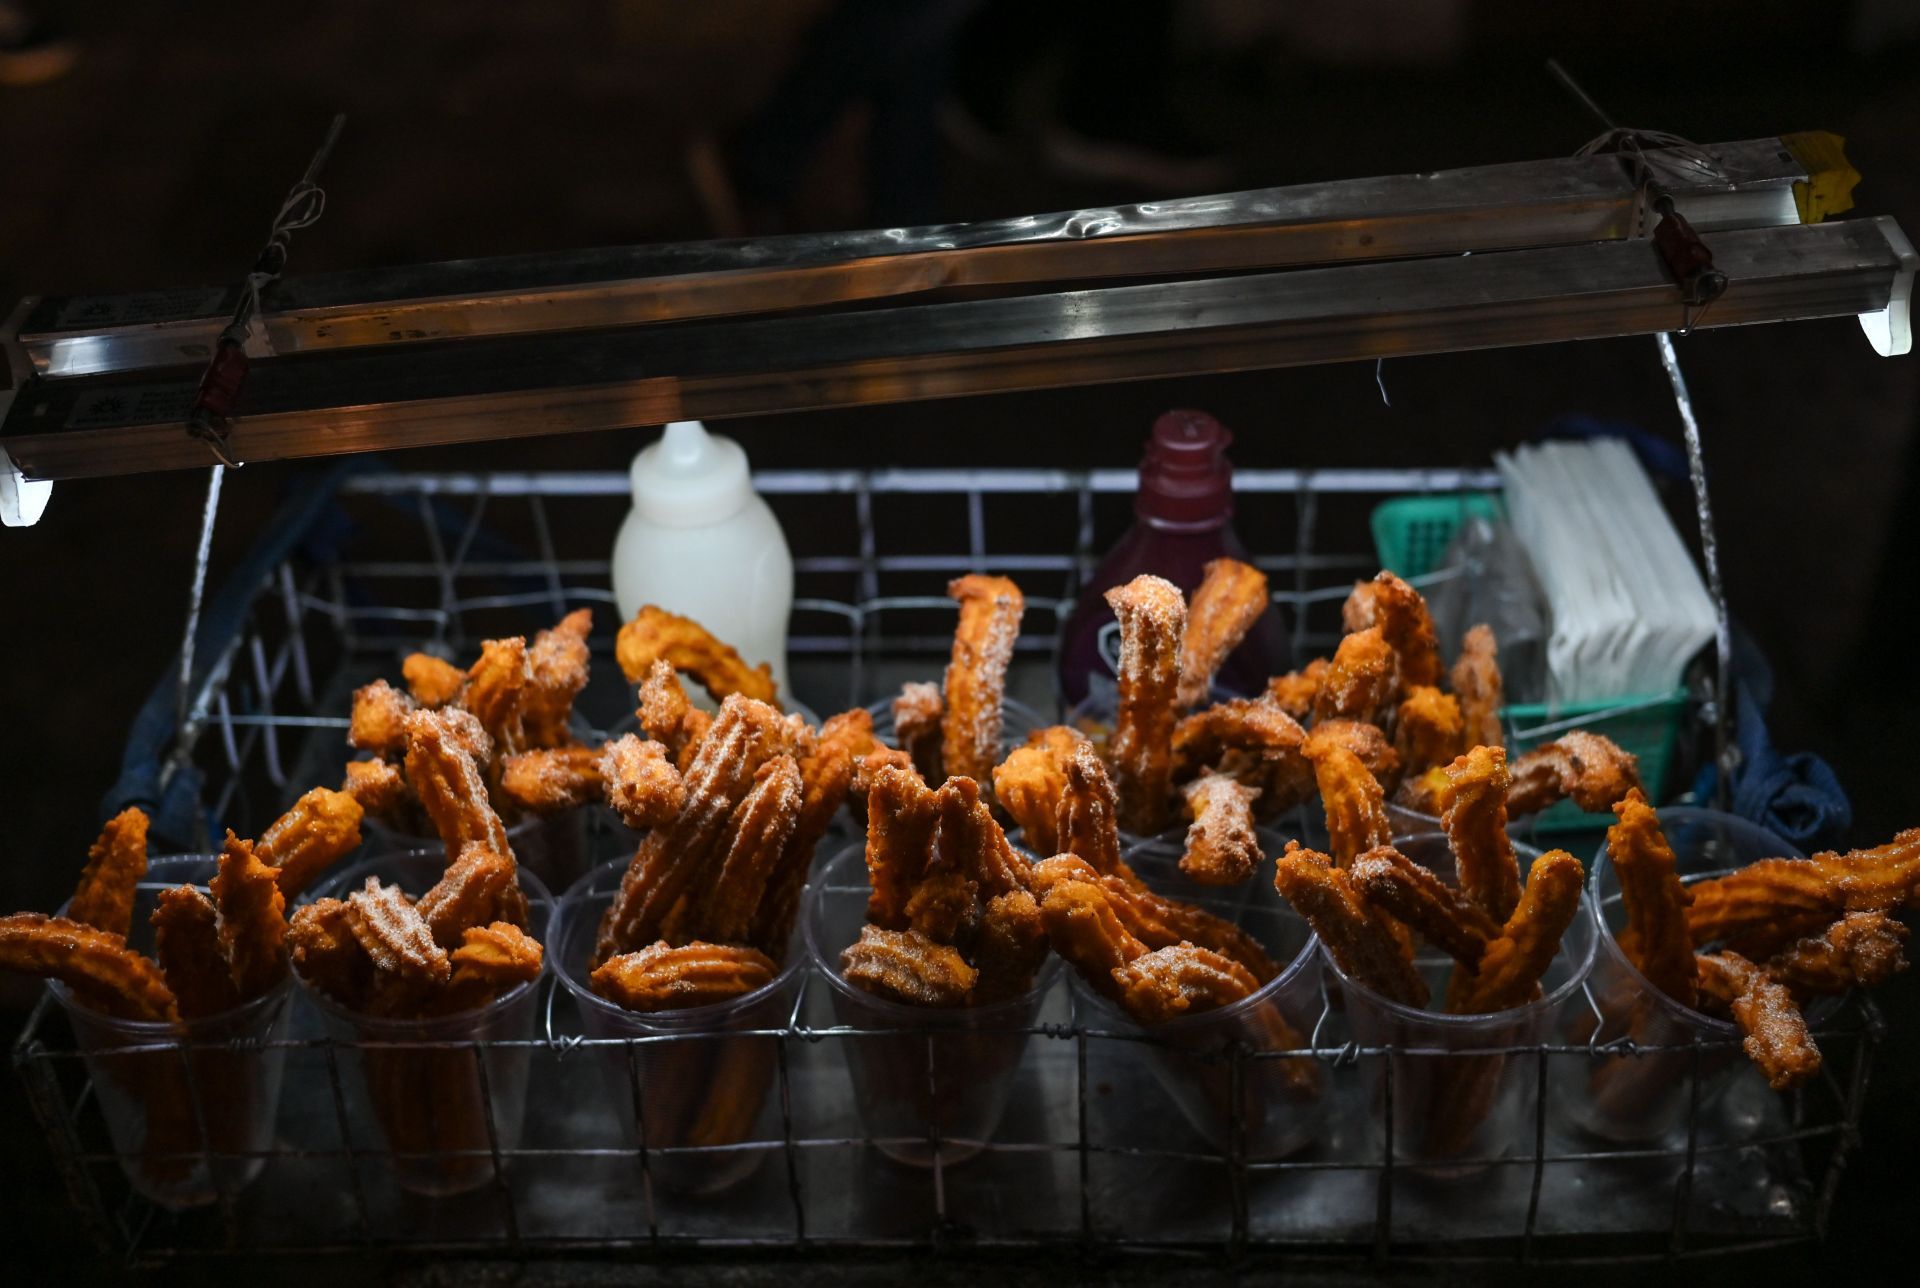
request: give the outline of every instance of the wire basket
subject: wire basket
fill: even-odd
[[[388,1248],[515,1254],[533,1250],[741,1247],[779,1255],[803,1248],[1052,1245],[1338,1259],[1545,1260],[1691,1257],[1818,1237],[1854,1138],[1881,1021],[1863,999],[1823,1024],[1826,1069],[1815,1084],[1785,1097],[1753,1089],[1691,1101],[1684,1120],[1655,1142],[1605,1147],[1579,1134],[1562,1112],[1595,1054],[1623,1047],[1568,1040],[1510,1048],[1537,1090],[1525,1130],[1482,1160],[1465,1186],[1411,1166],[1377,1124],[1392,1120],[1393,1075],[1375,1098],[1357,1093],[1370,1066],[1452,1057],[1352,1042],[1338,996],[1322,993],[1318,1020],[1298,1051],[1178,1051],[1233,1089],[1264,1059],[1307,1058],[1324,1068],[1329,1103],[1310,1145],[1278,1157],[1260,1153],[1235,1106],[1220,1140],[1205,1140],[1172,1111],[1150,1066],[1162,1042],[1107,1027],[1057,980],[1032,1023],[1004,1120],[964,1163],[947,1163],[936,1130],[924,1169],[892,1162],[860,1128],[847,1081],[848,1046],[873,1037],[836,1024],[823,979],[805,976],[784,1019],[748,1030],[769,1062],[767,1109],[748,1137],[716,1145],[663,1145],[633,1128],[603,1079],[609,1060],[632,1071],[713,1035],[587,1039],[564,989],[542,997],[543,1030],[531,1038],[417,1043],[459,1062],[524,1051],[528,1093],[517,1139],[487,1121],[488,1184],[454,1198],[424,1199],[393,1185],[393,1155],[354,1109],[350,1065],[392,1044],[327,1036],[303,998],[285,1039],[286,1075],[273,1147],[236,1160],[202,1149],[213,1176],[258,1176],[185,1213],[157,1207],[130,1189],[101,1121],[99,1092],[57,1006],[43,1000],[16,1046],[14,1059],[72,1199],[102,1244],[144,1262],[225,1251],[308,1253]],[[293,497],[232,584],[209,600],[181,726],[164,681],[131,737],[120,797],[156,801],[155,834],[188,851],[229,827],[250,835],[307,786],[338,780],[350,691],[422,645],[468,654],[482,638],[529,632],[582,605],[596,608],[595,672],[580,709],[600,729],[629,714],[632,698],[610,660],[614,622],[605,553],[628,501],[624,474],[411,474],[335,468]],[[797,696],[823,713],[869,702],[937,670],[951,639],[947,578],[976,567],[1016,576],[1030,602],[1010,692],[1042,710],[1054,710],[1049,664],[1059,621],[1100,554],[1127,522],[1132,471],[769,472],[756,478],[797,547],[791,673]],[[1243,471],[1237,523],[1249,548],[1291,552],[1262,558],[1302,660],[1338,640],[1340,604],[1354,579],[1374,571],[1367,517],[1382,497],[1488,488],[1484,471]],[[759,1158],[724,1196],[682,1194],[666,1181],[680,1163],[717,1152]],[[595,855],[612,854],[598,814],[580,823]],[[1692,1046],[1695,1087],[1726,1050]]]

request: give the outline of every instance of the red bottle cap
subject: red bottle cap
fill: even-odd
[[[1172,410],[1161,415],[1155,422],[1142,465],[1135,503],[1135,515],[1157,527],[1178,531],[1197,531],[1220,527],[1232,514],[1231,465],[1225,454],[1232,441],[1232,434],[1210,414],[1192,410]]]

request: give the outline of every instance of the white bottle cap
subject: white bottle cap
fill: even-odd
[[[635,513],[646,521],[670,527],[696,527],[721,522],[738,512],[754,497],[745,453],[736,442],[723,436],[709,435],[701,421],[684,421],[668,424],[662,439],[639,452],[630,469]]]

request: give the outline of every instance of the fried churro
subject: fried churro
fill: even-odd
[[[916,884],[923,878],[931,853],[933,835],[940,816],[939,799],[912,771],[889,766],[876,773],[868,795],[869,817],[866,860],[871,888],[867,920],[884,929],[901,929],[906,923],[906,905]]]
[[[1205,885],[1234,885],[1250,878],[1262,861],[1253,823],[1253,803],[1260,793],[1225,775],[1210,773],[1188,784],[1183,793],[1194,820],[1187,831],[1184,852],[1178,866],[1188,878]]]
[[[1805,1085],[1819,1073],[1822,1057],[1789,990],[1747,959],[1733,952],[1699,955],[1698,976],[1702,995],[1723,1005],[1744,1034],[1743,1049],[1764,1074],[1773,1090],[1782,1091]]]
[[[316,787],[305,793],[256,840],[254,848],[261,861],[275,869],[281,893],[291,899],[307,888],[321,872],[358,848],[361,843],[360,823],[365,811],[359,801],[347,793]]]
[[[405,658],[402,665],[402,674],[412,700],[422,707],[434,709],[459,701],[467,684],[467,672],[452,663],[424,652],[414,652]]]
[[[1319,692],[1331,664],[1327,658],[1314,658],[1305,668],[1271,678],[1265,695],[1297,721],[1305,721],[1313,715]]]
[[[348,741],[353,747],[383,756],[396,755],[403,751],[407,740],[404,719],[414,708],[414,703],[406,694],[394,689],[383,679],[379,679],[353,692],[351,708]]]
[[[528,744],[534,747],[559,747],[571,741],[569,723],[575,699],[589,678],[590,651],[587,641],[592,625],[592,610],[583,608],[568,614],[556,626],[538,633],[528,651],[529,683],[522,706],[521,717]]]
[[[817,846],[852,793],[857,762],[877,746],[870,712],[857,708],[832,716],[822,725],[813,746],[799,761],[802,796],[797,821],[754,917],[749,940],[773,956],[784,953],[798,913],[801,895]]]
[[[176,999],[156,965],[126,947],[123,937],[70,919],[34,913],[19,913],[0,918],[0,969],[13,969],[60,981],[115,1016],[142,1021],[177,1021],[180,1016]]]
[[[1228,751],[1246,752],[1251,762],[1264,767],[1298,755],[1308,733],[1272,699],[1264,697],[1256,699],[1236,699],[1219,703],[1181,719],[1175,726],[1172,743],[1175,777],[1185,779],[1219,766]]]
[[[499,765],[499,794],[508,802],[522,810],[538,814],[554,813],[601,799],[605,794],[605,781],[600,765],[605,748],[574,745],[557,747],[539,747],[503,757]]]
[[[372,988],[374,964],[352,932],[349,906],[345,900],[326,898],[296,909],[290,920],[288,946],[293,967],[305,982],[340,1004],[355,1009],[363,1007]]]
[[[68,907],[67,918],[123,938],[130,932],[136,885],[147,869],[148,816],[138,808],[129,808],[110,818],[89,851],[89,858]]]
[[[1797,1001],[1821,995],[1838,995],[1854,987],[1875,987],[1906,968],[1903,947],[1908,934],[1907,926],[1882,912],[1858,912],[1845,915],[1823,934],[1798,940],[1767,961],[1763,968],[1769,976],[1789,989]]]
[[[1397,657],[1378,625],[1344,636],[1324,674],[1314,699],[1315,720],[1346,719],[1372,724],[1382,724],[1397,692]]]
[[[804,794],[800,769],[792,755],[778,755],[759,769],[755,783],[730,814],[721,845],[719,866],[702,890],[690,894],[687,924],[694,938],[731,943],[748,937],[767,886],[798,823]]]
[[[1078,972],[1092,988],[1119,1003],[1123,992],[1114,972],[1149,951],[1148,946],[1133,935],[1123,923],[1111,897],[1098,883],[1068,879],[1053,882],[1040,902],[1040,914],[1054,951]]]
[[[941,723],[942,773],[990,782],[991,770],[999,758],[1006,673],[1013,653],[1024,608],[1024,598],[1017,585],[1007,578],[970,574],[950,582],[947,593],[960,607],[944,689],[944,712]]]
[[[286,967],[286,936],[285,897],[281,892],[276,871],[260,860],[251,842],[238,838],[229,830],[210,890],[217,912],[218,939],[234,983],[243,1000],[258,997],[269,991],[284,975]]]
[[[1392,924],[1362,898],[1349,873],[1335,866],[1329,857],[1290,842],[1276,863],[1275,888],[1310,924],[1342,972],[1383,997],[1415,1008],[1426,1005],[1428,989]]]
[[[943,728],[946,706],[939,686],[924,682],[906,683],[891,705],[896,745],[911,757],[917,771],[930,783],[942,782],[946,776],[943,757]]]
[[[1479,746],[1460,757],[1447,767],[1448,787],[1443,802],[1442,825],[1456,860],[1460,888],[1492,917],[1504,923],[1520,900],[1519,866],[1507,833],[1506,792],[1510,783],[1503,750],[1493,746]]]
[[[1637,787],[1612,807],[1619,818],[1607,833],[1607,852],[1621,890],[1626,925],[1617,938],[1622,952],[1651,984],[1683,1007],[1697,1005],[1695,959],[1687,925],[1688,892],[1677,876],[1675,856],[1659,825],[1655,812]]]
[[[192,1020],[223,1013],[243,1001],[227,966],[218,935],[218,913],[212,901],[196,887],[183,885],[161,891],[150,919],[155,935],[154,958],[185,1019]]]
[[[1203,579],[1189,601],[1187,621],[1181,643],[1177,701],[1180,709],[1192,709],[1205,701],[1215,673],[1268,607],[1267,577],[1252,566],[1231,558],[1216,558],[1205,565]]]
[[[1417,686],[1407,689],[1396,713],[1394,746],[1402,766],[1412,775],[1432,767],[1448,764],[1466,749],[1464,719],[1457,699],[1431,686]]]
[[[1389,845],[1373,848],[1355,859],[1347,870],[1354,887],[1367,902],[1409,926],[1416,933],[1469,969],[1478,967],[1489,942],[1500,936],[1503,930],[1480,907],[1423,867]]]
[[[526,642],[521,636],[483,641],[481,655],[469,669],[467,686],[463,698],[464,708],[475,717],[501,753],[518,751],[529,745],[525,729],[523,712],[530,695],[532,677]]]
[[[1533,862],[1521,899],[1497,938],[1490,940],[1469,983],[1449,992],[1449,1011],[1462,1014],[1485,1014],[1519,1007],[1537,995],[1541,980],[1558,951],[1561,938],[1578,911],[1585,874],[1581,864],[1564,850],[1548,851]]]
[[[468,736],[450,710],[411,712],[406,718],[407,749],[405,762],[407,777],[452,860],[469,844],[478,841],[497,853],[511,854],[505,828],[492,806]]]
[[[524,894],[519,890],[515,861],[476,842],[467,844],[455,862],[447,867],[436,884],[419,897],[414,906],[435,942],[447,950],[458,946],[464,929],[501,920],[524,926],[528,918]]]
[[[1329,850],[1341,868],[1365,851],[1387,844],[1392,839],[1392,827],[1386,811],[1383,788],[1357,755],[1336,741],[1308,738],[1306,748],[1322,800],[1329,837]]]
[[[412,793],[399,767],[386,760],[374,759],[347,762],[341,790],[360,804],[365,815],[390,819],[411,800]]]
[[[1036,976],[1048,952],[1049,941],[1036,899],[1026,889],[1015,889],[988,899],[973,935],[973,962],[978,972],[971,1000],[977,1004],[986,1004],[1023,995],[1033,988]]]
[[[653,605],[645,605],[620,629],[616,641],[616,659],[629,682],[638,683],[649,676],[656,662],[665,661],[676,671],[693,676],[717,702],[735,693],[777,707],[776,690],[769,662],[751,668],[733,647],[719,640],[697,622]],[[648,724],[649,732],[660,738],[660,732]]]
[[[1108,750],[1122,826],[1142,836],[1158,831],[1168,815],[1173,766],[1172,745],[1176,720],[1181,638],[1187,622],[1186,605],[1177,588],[1164,579],[1145,574],[1106,592],[1105,598],[1118,620],[1121,644],[1117,675],[1118,705]]]
[[[1515,816],[1539,812],[1561,799],[1571,798],[1582,810],[1593,813],[1606,813],[1640,785],[1636,758],[1604,736],[1576,730],[1522,754],[1513,762],[1507,811]]]
[[[1064,762],[1066,785],[1056,817],[1055,836],[1058,849],[1078,855],[1101,873],[1115,872],[1122,867],[1117,790],[1103,763],[1089,743],[1074,744]]]
[[[1359,582],[1343,609],[1343,624],[1350,633],[1379,628],[1383,639],[1395,655],[1398,684],[1405,686],[1436,686],[1442,676],[1437,637],[1428,605],[1418,591],[1393,573],[1383,570],[1370,582]]]
[[[712,716],[692,706],[673,666],[665,660],[656,660],[651,666],[640,688],[639,723],[650,738],[664,746],[673,765],[684,772],[710,727]]]
[[[1024,833],[1025,843],[1036,852],[1047,854],[1060,850],[1058,826],[1060,806],[1068,787],[1065,761],[1075,741],[1083,741],[1080,735],[1059,725],[1036,733],[1025,746],[1014,749],[993,771],[994,796]],[[1055,741],[1051,736],[1057,731],[1068,736],[1065,741]]]
[[[606,800],[630,829],[643,830],[666,825],[679,815],[686,803],[686,784],[672,761],[667,745],[628,734],[607,743],[600,751],[597,767]]]
[[[364,888],[351,894],[347,900],[346,925],[377,970],[410,981],[430,984],[447,982],[451,969],[445,950],[437,943],[425,919],[399,886],[382,884],[377,877],[368,877]]]
[[[631,951],[657,941],[668,914],[687,892],[697,874],[707,870],[725,839],[726,827],[736,805],[748,793],[761,766],[774,757],[791,752],[792,730],[772,706],[734,693],[725,700],[684,777],[686,799],[680,814],[668,825],[654,828],[641,843],[603,920],[595,957],[596,964],[622,951]]]
[[[752,948],[695,941],[675,947],[660,941],[642,949],[613,956],[594,970],[589,981],[594,992],[626,1009],[643,1013],[713,1005],[743,996],[771,984],[779,969],[762,953]]]
[[[1114,970],[1121,1003],[1129,1013],[1146,1024],[1161,1023],[1187,1014],[1213,1010],[1246,998],[1259,989],[1259,982],[1235,961],[1194,945],[1184,943],[1143,953]]]
[[[1451,688],[1460,706],[1463,722],[1463,745],[1504,747],[1504,734],[1499,714],[1503,701],[1503,680],[1499,669],[1497,640],[1490,627],[1483,624],[1472,627],[1464,636],[1461,651],[1450,672]]]
[[[954,947],[936,942],[915,930],[891,931],[872,924],[863,926],[859,940],[844,950],[840,958],[844,978],[871,993],[909,1005],[933,1007],[957,1007],[967,1003],[980,974]]]

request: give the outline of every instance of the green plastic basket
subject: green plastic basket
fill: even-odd
[[[1561,705],[1517,704],[1502,708],[1502,719],[1510,734],[1510,758],[1574,728],[1604,735],[1638,758],[1641,778],[1657,800],[1673,757],[1689,693],[1683,686],[1668,693],[1631,696],[1607,701]],[[1382,566],[1403,577],[1415,578],[1435,569],[1466,520],[1471,517],[1504,518],[1503,500],[1495,493],[1463,492],[1453,494],[1404,496],[1380,503],[1371,514],[1371,529]],[[1586,814],[1569,800],[1543,813],[1535,823],[1538,831],[1570,831],[1603,828],[1614,822],[1613,815]]]
[[[1421,576],[1437,567],[1450,543],[1469,517],[1503,518],[1503,503],[1497,494],[1482,492],[1463,492],[1447,494],[1406,496],[1382,502],[1373,509],[1370,524],[1382,566],[1405,579]]]

